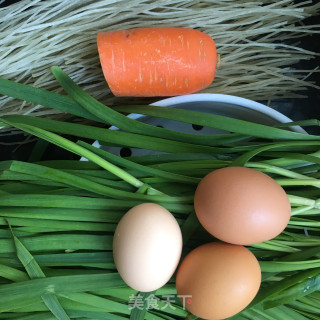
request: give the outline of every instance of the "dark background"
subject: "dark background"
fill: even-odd
[[[273,100],[271,105],[276,106],[277,110],[295,121],[307,119],[320,119],[320,90],[311,88],[302,93],[307,96],[307,98],[299,99],[289,99]],[[29,141],[31,142],[20,145],[13,143],[23,141],[27,138],[23,135],[5,136],[0,136],[0,160],[8,160],[12,159],[26,161],[28,160],[31,151],[35,144],[35,139]],[[49,144],[41,160],[56,159],[77,159],[78,157],[58,147]],[[314,35],[304,37],[301,41],[301,47],[318,53],[320,55],[320,34],[314,34]],[[304,61],[297,66],[298,69],[304,69],[311,70],[319,66],[320,66],[320,56],[316,58],[308,61]],[[320,16],[315,16],[304,21],[305,24],[312,25],[319,24]],[[320,127],[306,127],[305,130],[311,134],[320,134]],[[315,82],[319,87],[320,83],[319,73],[314,73],[308,80]],[[5,0],[0,6],[1,7],[10,5],[20,0]],[[265,100],[259,102],[266,104]]]

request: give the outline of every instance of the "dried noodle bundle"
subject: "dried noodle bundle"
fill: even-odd
[[[59,90],[56,82],[50,72],[50,66],[59,65],[79,84],[92,95],[110,105],[117,103],[117,98],[113,97],[103,77],[98,58],[96,43],[96,33],[101,31],[150,26],[171,26],[196,28],[207,33],[215,39],[222,62],[212,85],[205,92],[232,94],[255,100],[267,100],[279,98],[299,97],[302,90],[316,85],[307,80],[308,74],[319,70],[296,70],[292,67],[300,61],[313,58],[317,54],[299,47],[299,39],[311,34],[319,33],[319,25],[304,25],[303,20],[317,14],[320,9],[320,3],[314,5],[312,1],[260,1],[244,0],[240,1],[222,0],[200,1],[162,0],[158,1],[130,0],[130,8],[125,0],[93,0],[83,1],[51,0],[47,1],[33,0],[25,0],[0,10],[0,76],[9,79],[51,90]],[[50,116],[58,111],[49,110],[43,107],[19,102],[3,96],[0,99],[0,114],[30,114],[40,116]]]

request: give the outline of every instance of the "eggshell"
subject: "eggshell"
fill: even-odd
[[[250,168],[242,167],[228,167],[213,171],[203,178],[196,190],[194,200],[194,205],[197,216],[200,222],[205,229],[215,237],[223,241],[235,244],[246,245],[267,241],[279,235],[285,228],[290,220],[291,210],[290,202],[286,193],[282,187],[273,179],[267,175],[259,171]]]
[[[242,246],[217,242],[215,243],[208,243],[196,248],[185,257],[178,269],[176,280],[176,287],[178,295],[183,303],[185,300],[185,307],[192,313],[200,318],[213,320],[220,319],[224,319],[233,316],[245,308],[253,299],[256,295],[259,289],[261,281],[261,272],[259,264],[256,258],[249,250]]]
[[[122,278],[129,286],[136,290],[144,292],[149,292],[158,289],[168,282],[177,268],[181,255],[182,247],[182,236],[180,228],[176,220],[171,213],[161,206],[153,203],[144,203],[131,208],[121,219],[115,231],[113,242],[113,251],[114,261],[118,271]]]

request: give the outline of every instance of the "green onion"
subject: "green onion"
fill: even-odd
[[[77,234],[79,235],[71,234],[49,234],[47,235],[41,235],[34,237],[27,237],[22,240],[23,245],[25,245],[29,250],[33,252],[38,251],[51,251],[64,250],[62,251],[71,250],[112,250],[112,236],[106,235],[99,235]],[[5,239],[0,239],[0,253],[8,253],[15,252],[15,249],[13,245],[11,240]]]
[[[6,265],[0,264],[0,276],[4,278],[8,279],[15,282],[26,281],[29,279],[29,278],[26,273],[18,269],[16,269]]]
[[[10,225],[9,225],[16,250],[17,256],[23,265],[31,279],[45,278],[46,277],[42,270],[28,250],[25,247],[14,234],[12,229]],[[46,294],[41,295],[42,300],[55,317],[60,320],[66,320],[70,319],[58,300],[54,292],[44,293]]]
[[[196,184],[200,182],[200,179],[192,178],[193,177],[183,176],[178,174],[174,174],[161,170],[137,164],[131,161],[114,155],[108,152],[95,147],[81,141],[76,142],[82,146],[94,152],[103,158],[107,159],[107,160],[122,166],[144,172],[153,175],[164,178],[170,181],[172,180],[181,182],[188,183]]]
[[[115,227],[127,210],[142,202],[156,202],[171,211],[182,228],[184,247],[184,254],[196,246],[215,240],[201,228],[193,208],[193,197],[196,186],[204,175],[216,169],[234,165],[250,167],[265,173],[282,185],[288,196],[292,209],[290,222],[282,234],[268,241],[248,246],[259,261],[262,272],[262,284],[258,294],[249,307],[231,319],[271,319],[288,320],[317,319],[314,315],[320,300],[319,294],[320,246],[319,229],[320,203],[319,196],[320,136],[302,134],[282,129],[200,112],[152,106],[116,106],[111,109],[91,97],[73,82],[61,69],[54,67],[52,71],[68,93],[69,97],[5,80],[0,79],[0,91],[13,97],[54,108],[94,121],[93,126],[28,116],[6,115],[0,119],[2,123],[13,126],[40,138],[27,162],[17,161],[0,161],[0,319],[66,319],[66,317],[80,319],[127,319],[170,320],[180,318],[197,319],[181,307],[173,280],[155,293],[161,307],[166,306],[161,294],[173,294],[175,310],[147,310],[146,300],[151,293],[141,293],[144,308],[130,310],[128,300],[139,293],[125,285],[118,274],[113,260],[112,241]],[[215,136],[191,135],[155,127],[126,117],[118,111],[136,113],[210,127],[231,132]],[[125,146],[161,153],[123,158],[83,142],[81,137],[110,146]],[[50,142],[90,161],[66,160],[40,161],[42,154]],[[102,124],[112,124],[122,130],[102,129]],[[299,123],[306,125],[318,125],[318,121],[312,120]],[[74,142],[60,135],[73,135],[78,141]],[[13,236],[8,228],[7,221],[14,229]],[[283,126],[298,125],[289,122]]]
[[[20,124],[36,126],[36,127],[58,133],[74,135],[74,136],[98,140],[103,144],[109,145],[107,144],[140,148],[147,148],[155,151],[181,153],[222,153],[229,149],[198,145],[184,142],[179,142],[172,140],[154,137],[145,136],[141,134],[118,131],[99,128],[86,125],[56,121],[51,119],[37,118],[29,116],[11,115],[1,117],[0,120],[8,124]]]
[[[195,111],[183,110],[176,108],[149,106],[135,106],[128,105],[124,106],[116,106],[112,109],[119,111],[129,113],[134,113],[146,115],[184,122],[228,131],[242,134],[246,136],[251,136],[270,139],[285,140],[314,140],[319,141],[319,137],[317,136],[303,134],[270,127],[245,121],[212,114],[208,114]]]
[[[51,108],[55,108],[63,112],[74,114],[81,117],[87,118],[92,120],[99,121],[99,119],[79,106],[75,101],[70,98],[57,93],[51,92],[41,89],[36,88],[31,86],[19,83],[5,79],[0,79],[0,93],[4,95],[10,96],[21,100],[25,100],[33,103],[42,105]]]
[[[35,279],[1,286],[0,289],[1,299],[0,312],[8,311],[28,305],[32,304],[40,295],[53,291],[57,294],[64,292],[81,292],[94,290],[103,288],[123,286],[124,284],[118,273],[104,273],[102,274],[88,274],[84,277],[83,275],[76,275],[60,276],[47,278]]]
[[[204,135],[199,136],[191,134],[182,133],[142,123],[131,119],[123,115],[104,105],[89,95],[72,81],[72,79],[65,74],[61,68],[55,66],[50,69],[58,81],[68,94],[87,111],[107,123],[129,132],[138,133],[150,136],[185,142],[189,142],[197,144],[203,144],[213,146],[219,143],[231,142],[243,139],[243,137],[239,135],[221,135],[223,136],[215,135]]]
[[[270,308],[287,303],[305,296],[320,290],[320,275],[318,272],[318,274],[305,280],[305,281],[298,283],[285,290],[281,292],[281,295],[276,295],[272,296],[272,298],[266,300],[263,304],[265,308]]]

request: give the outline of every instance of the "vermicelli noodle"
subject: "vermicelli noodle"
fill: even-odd
[[[316,15],[320,9],[320,3],[314,5],[312,1],[295,2],[290,0],[274,1],[255,1],[249,0],[237,1],[223,0],[201,1],[162,0],[158,1],[136,0],[129,1],[95,0],[82,1],[52,0],[47,1],[33,0],[24,0],[10,6],[0,9],[0,77],[21,82],[50,90],[58,90],[59,86],[50,72],[50,66],[57,65],[61,67],[80,85],[91,94],[105,103],[111,105],[118,101],[111,93],[104,79],[100,66],[96,45],[96,33],[101,31],[152,26],[171,26],[196,28],[209,34],[216,41],[218,52],[221,56],[221,65],[211,86],[202,92],[220,93],[236,95],[255,100],[268,100],[278,98],[289,98],[300,97],[304,89],[317,86],[308,80],[308,75],[319,70],[296,70],[293,66],[301,61],[312,59],[318,54],[299,46],[299,39],[320,32],[319,25],[304,25],[303,20]],[[2,95],[0,99],[0,114],[29,114],[41,116],[45,115],[50,116],[54,111],[27,103],[22,103]],[[150,102],[150,100],[134,99],[135,102]],[[132,99],[121,99],[132,104]]]

